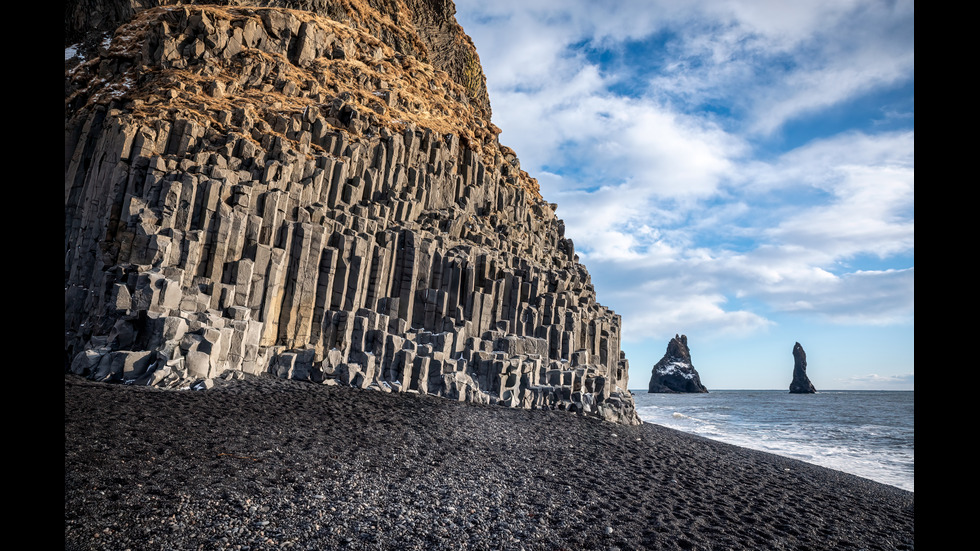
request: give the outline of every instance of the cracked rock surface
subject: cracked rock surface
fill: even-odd
[[[596,301],[591,280],[555,212],[510,149],[499,142],[479,85],[483,78],[473,48],[451,24],[451,3],[328,1],[307,12],[301,2],[236,3],[232,6],[181,4],[134,10],[90,59],[66,61],[65,255],[65,370],[101,381],[176,388],[210,383],[218,375],[271,373],[284,378],[524,408],[562,410],[625,424],[639,423],[628,387],[628,361],[620,348],[621,317]],[[461,62],[474,64],[468,80],[453,68]],[[391,20],[417,21],[394,28]]]

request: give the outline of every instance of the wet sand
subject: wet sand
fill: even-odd
[[[437,398],[323,386],[264,377],[225,382],[205,391],[173,391],[95,383],[67,374],[65,378],[65,549],[487,549],[572,550],[583,549],[810,549],[914,549],[914,494],[848,474],[651,425],[627,427],[559,412],[518,410],[453,402]]]

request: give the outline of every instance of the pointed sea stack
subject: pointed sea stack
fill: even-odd
[[[793,378],[788,392],[801,394],[810,393],[815,393],[816,389],[810,381],[806,373],[806,353],[798,341],[793,348],[794,364]]]
[[[702,384],[698,373],[692,363],[686,335],[676,335],[669,343],[665,355],[654,367],[649,387],[649,393],[708,393],[707,389]]]

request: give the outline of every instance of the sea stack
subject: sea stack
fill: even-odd
[[[810,393],[815,393],[816,389],[810,381],[806,373],[806,353],[798,341],[793,348],[794,364],[793,378],[788,392],[801,394]]]
[[[669,343],[665,355],[654,367],[649,387],[649,393],[708,393],[707,389],[702,384],[698,373],[692,363],[686,335],[676,335]]]

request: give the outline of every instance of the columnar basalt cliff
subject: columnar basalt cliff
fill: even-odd
[[[676,335],[668,344],[664,357],[654,365],[648,391],[650,393],[708,393],[707,389],[701,382],[699,375],[693,365],[686,335]]]
[[[792,352],[794,359],[793,379],[789,388],[789,392],[802,394],[815,393],[816,389],[809,379],[806,370],[807,365],[806,358],[806,354],[799,342],[796,342]]]
[[[142,9],[157,2],[77,0],[66,7],[66,37],[81,38],[85,30],[119,27],[93,58],[66,61],[65,182],[65,369],[101,380],[174,387],[240,373],[270,373],[289,378],[527,408],[563,409],[622,423],[639,423],[628,388],[628,362],[620,349],[621,317],[597,302],[591,281],[551,204],[541,199],[535,180],[522,170],[513,151],[498,142],[476,50],[453,18],[452,3],[438,0],[229,2],[235,6],[173,5]]]

